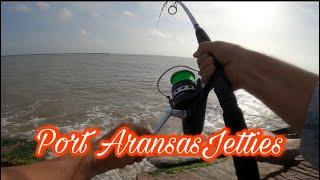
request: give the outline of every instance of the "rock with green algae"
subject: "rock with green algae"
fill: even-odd
[[[174,167],[187,165],[192,164],[199,162],[200,162],[204,161],[199,158],[189,157],[174,157],[170,156],[168,157],[152,157],[147,160],[156,167],[159,168],[169,168]]]
[[[35,157],[35,151],[37,144],[34,140],[30,140],[25,138],[1,138],[1,167],[12,166],[28,164],[41,161],[44,159]]]
[[[204,162],[196,163],[188,165],[175,167],[170,168],[158,169],[154,171],[146,173],[142,173],[137,176],[137,180],[159,180],[166,179],[175,180],[182,179],[186,180],[203,179],[207,180],[208,179],[221,179],[221,177],[224,177],[224,179],[236,179],[235,173],[232,160],[231,158],[221,158],[211,162]]]

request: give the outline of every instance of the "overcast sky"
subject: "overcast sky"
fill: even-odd
[[[175,16],[171,16],[164,12],[157,30],[156,21],[161,8],[162,2],[5,2],[1,1],[1,55],[16,54],[77,52],[86,53],[102,52],[136,54],[148,54],[190,57],[197,48],[197,44],[192,26],[182,9],[178,6],[178,12]],[[213,40],[221,40],[239,44],[248,48],[260,51],[319,74],[319,2],[185,2],[200,24],[207,32]]]

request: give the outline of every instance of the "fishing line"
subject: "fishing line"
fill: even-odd
[[[169,10],[167,10],[170,15],[174,15],[176,14],[178,9],[177,4],[179,2],[175,1],[168,9]],[[167,5],[169,1],[166,1],[163,5],[161,9],[160,13],[157,20],[157,28],[158,28],[160,20],[160,18],[164,9]]]
[[[196,72],[199,74],[199,70],[197,70],[188,66],[184,65],[178,65],[170,68],[163,72],[159,78],[158,77],[157,86],[158,91],[170,101],[171,100],[170,96],[164,94],[161,90],[159,86],[160,81],[162,77],[163,76],[168,72],[173,69],[175,68],[182,67],[187,68]],[[175,15],[177,13],[178,9],[178,3],[185,9],[184,5],[178,1],[174,1],[169,7],[168,10],[167,10],[170,15]],[[157,28],[158,28],[160,20],[160,18],[164,9],[168,4],[169,1],[166,1],[163,5],[161,9],[160,13],[157,20]],[[192,22],[193,24],[195,21],[196,25],[197,23],[193,17],[189,10],[187,8],[187,14]],[[191,14],[191,18],[190,15],[190,13]]]
[[[178,10],[178,5],[177,7],[178,3],[182,7],[189,18],[193,26],[196,28],[200,25],[198,23],[190,11],[182,2],[178,1],[174,1],[174,3],[170,5],[169,9],[168,7],[168,12],[170,15],[174,15],[176,14]],[[159,24],[159,23],[161,15],[162,15],[163,10],[167,5],[169,1],[166,1],[163,5],[160,12],[157,22],[157,29]]]

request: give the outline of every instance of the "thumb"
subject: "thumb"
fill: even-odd
[[[213,55],[214,43],[209,41],[205,41],[205,42],[200,43],[197,50],[193,55],[193,57],[198,58],[201,54],[208,53],[212,53]]]

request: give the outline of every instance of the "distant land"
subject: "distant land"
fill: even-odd
[[[1,55],[2,57],[9,56],[18,56],[33,55],[63,55],[67,54],[65,55],[70,54],[105,54],[109,55],[113,53],[32,53],[30,54],[19,54],[5,55]]]
[[[187,58],[193,58],[191,57],[176,56],[162,55],[145,54],[134,54],[112,53],[82,53],[78,52],[80,53],[39,53],[23,54],[15,54],[5,55],[1,55],[1,57],[22,56],[26,56],[31,55],[35,56],[40,55],[68,55],[85,54],[97,54],[104,55],[102,54],[107,55],[124,55],[141,56],[157,56],[170,57]]]

